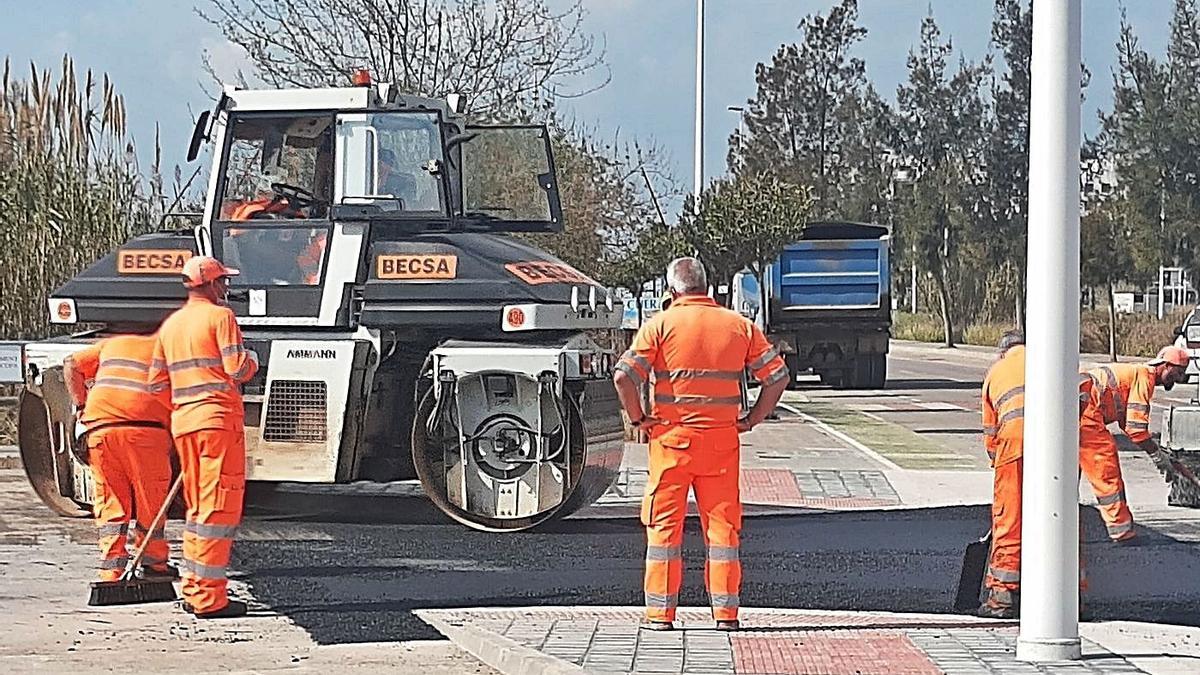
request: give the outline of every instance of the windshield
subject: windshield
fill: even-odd
[[[387,112],[342,116],[338,131],[342,143],[343,203],[374,205],[382,211],[429,212],[444,212],[441,181],[438,174],[442,167],[443,149],[438,117],[435,113],[413,112]]]
[[[319,284],[324,264],[329,230],[325,226],[311,227],[272,226],[267,224],[255,225],[225,227],[222,233],[220,256],[224,263],[239,270],[241,274],[231,278],[231,285],[252,287],[294,285],[310,286]]]
[[[232,121],[219,216],[221,220],[280,219],[293,218],[322,218],[326,216],[332,185],[332,119],[327,116],[292,116],[267,116],[255,115],[235,116]]]

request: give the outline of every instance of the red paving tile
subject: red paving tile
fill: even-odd
[[[779,505],[784,506],[804,506],[804,500],[793,473],[785,469],[741,469],[741,491],[742,501],[746,503]]]
[[[857,675],[886,672],[890,675],[941,675],[942,671],[903,634],[894,632],[850,630],[834,632],[812,632],[802,631],[756,635],[736,635],[731,638],[735,669],[738,674],[765,673],[781,675]]]

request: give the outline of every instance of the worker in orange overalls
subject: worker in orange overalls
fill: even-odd
[[[184,478],[183,490],[188,509],[183,545],[185,565],[183,577],[184,608],[201,618],[237,617],[246,614],[246,603],[228,600],[226,572],[234,536],[241,519],[245,484],[244,410],[239,387],[257,372],[257,356],[245,347],[235,316],[225,303],[229,277],[239,274],[209,256],[194,256],[185,263],[182,274],[189,295],[186,304],[166,319],[159,331],[154,360],[149,375],[151,386],[169,385],[173,407],[172,428]]]
[[[131,517],[136,519],[134,546],[140,546],[149,537],[140,571],[143,576],[177,578],[178,572],[168,565],[169,549],[162,527],[148,531],[169,491],[172,472],[170,460],[171,443],[169,401],[165,394],[152,392],[146,381],[156,343],[156,336],[120,335],[102,340],[65,358],[63,377],[75,405],[83,411],[77,418],[85,429],[86,459],[92,471],[94,491],[93,512],[98,529],[101,558],[98,577],[105,582],[119,579],[129,560],[127,546]]]
[[[1020,584],[1024,426],[1025,344],[1023,332],[1007,331],[999,340],[1000,359],[987,371],[982,388],[982,420],[984,443],[994,471],[994,490],[992,508],[992,546],[985,579],[988,595],[978,611],[979,616],[995,618],[1015,618],[1017,611]],[[1093,382],[1089,377],[1081,376],[1079,386],[1080,419],[1095,415],[1097,403],[1093,393]],[[1087,591],[1088,584],[1081,554],[1080,563],[1080,591]]]
[[[694,490],[707,549],[705,580],[718,630],[737,630],[741,579],[739,544],[742,515],[739,490],[740,445],[738,435],[761,423],[776,405],[788,382],[788,372],[781,357],[766,339],[759,328],[735,312],[721,307],[706,295],[708,284],[703,266],[696,258],[679,258],[667,267],[667,278],[673,300],[670,311],[657,313],[639,331],[632,345],[617,364],[614,380],[623,408],[634,425],[649,432],[649,476],[641,516],[647,532],[644,627],[655,630],[672,630],[682,578],[681,550],[689,489]],[[745,417],[740,417],[739,382],[747,366],[762,384],[757,402]],[[644,413],[639,387],[653,381],[653,413]]]
[[[994,490],[992,506],[992,547],[985,580],[988,596],[978,612],[982,615],[998,618],[1013,618],[1016,611],[1015,593],[1019,590],[1020,574],[1023,431],[1025,367],[1024,336],[1016,331],[1009,331],[999,342],[1000,358],[987,372],[982,387],[982,419],[984,443],[994,471]]]
[[[1155,387],[1159,384],[1169,391],[1175,384],[1185,382],[1189,357],[1186,350],[1172,345],[1161,349],[1156,358],[1145,364],[1109,364],[1086,372],[1094,380],[1100,401],[1095,414],[1085,418],[1081,427],[1080,444],[1080,462],[1082,471],[1091,484],[1110,538],[1116,542],[1129,542],[1136,537],[1132,514],[1127,503],[1116,441],[1106,425],[1116,422],[1130,439],[1149,455],[1159,469],[1169,478],[1174,474],[1169,457],[1151,437],[1149,430],[1151,401]]]

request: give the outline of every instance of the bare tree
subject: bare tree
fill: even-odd
[[[467,97],[469,113],[483,117],[502,118],[551,105],[554,99],[581,96],[605,86],[609,79],[602,42],[583,28],[586,11],[579,0],[558,11],[546,0],[208,0],[209,9],[196,9],[198,15],[220,30],[228,41],[244,49],[255,70],[246,77],[276,87],[345,86],[355,68],[368,68],[377,80],[396,83],[407,93],[436,97],[457,92]]]

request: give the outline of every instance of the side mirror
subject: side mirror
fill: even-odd
[[[208,122],[210,118],[210,111],[205,110],[201,112],[197,120],[190,142],[187,155],[187,162],[194,161],[198,155],[200,146],[207,138],[206,131]]]

